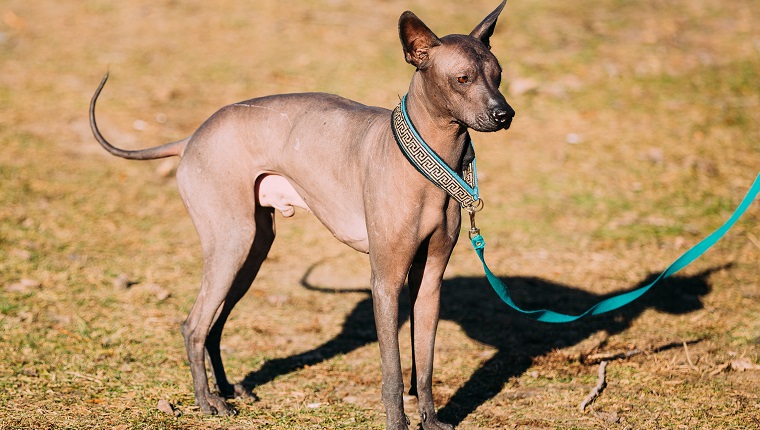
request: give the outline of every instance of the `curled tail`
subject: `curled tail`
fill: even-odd
[[[169,143],[155,147],[141,150],[124,150],[116,147],[109,143],[103,136],[98,129],[95,117],[95,110],[96,102],[110,74],[106,73],[91,99],[89,111],[89,116],[91,129],[95,138],[110,154],[127,159],[138,160],[148,160],[168,157],[173,156],[182,156],[185,148],[190,138],[186,138],[179,141]]]

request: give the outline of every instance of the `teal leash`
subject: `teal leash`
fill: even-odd
[[[658,283],[676,273],[693,262],[721,239],[746,211],[760,193],[760,173],[756,178],[753,184],[739,206],[730,217],[721,227],[687,251],[666,268],[652,283],[640,288],[608,298],[598,303],[579,315],[569,315],[547,310],[525,310],[516,305],[510,295],[508,287],[489,269],[484,259],[485,241],[475,223],[475,213],[483,209],[483,202],[479,196],[475,160],[464,168],[464,179],[446,165],[424,141],[414,127],[406,110],[406,94],[392,113],[391,126],[395,139],[403,153],[412,165],[429,180],[445,191],[453,198],[469,213],[471,226],[469,234],[473,246],[481,262],[488,281],[496,293],[509,307],[535,320],[550,323],[564,323],[571,322],[590,315],[599,315],[622,307],[637,299]],[[472,145],[468,135],[468,145]]]
[[[511,308],[535,320],[550,323],[564,323],[571,322],[590,315],[597,315],[612,311],[628,304],[640,297],[655,285],[689,265],[720,240],[745,212],[760,193],[760,173],[738,207],[727,221],[719,228],[682,255],[669,266],[650,284],[640,288],[608,298],[598,303],[579,315],[569,315],[547,310],[525,310],[516,305],[512,299],[507,287],[488,267],[484,258],[485,241],[474,224],[474,212],[470,212],[472,226],[470,232],[472,244],[481,262],[488,281],[498,296]]]

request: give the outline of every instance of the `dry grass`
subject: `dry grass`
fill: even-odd
[[[229,322],[223,346],[231,377],[255,383],[259,402],[236,401],[241,414],[236,418],[203,417],[195,407],[179,326],[194,300],[201,271],[198,242],[171,180],[156,173],[159,163],[133,163],[107,157],[91,138],[86,121],[87,101],[105,69],[113,76],[100,105],[101,126],[114,141],[129,147],[144,147],[185,136],[219,106],[258,95],[299,91],[327,91],[390,108],[407,87],[412,70],[403,61],[395,29],[398,14],[411,8],[438,32],[468,32],[497,2],[327,0],[294,2],[109,1],[37,2],[6,0],[0,4],[0,360],[0,428],[381,428],[380,369],[367,293],[330,294],[301,288],[299,278],[317,262],[313,283],[334,288],[366,288],[367,260],[337,242],[306,213],[278,223],[278,239],[269,262]],[[478,220],[490,245],[486,255],[492,268],[513,286],[519,303],[578,311],[602,294],[634,288],[724,221],[757,173],[760,162],[760,4],[755,0],[664,2],[534,0],[509,2],[492,43],[505,69],[505,92],[519,114],[509,132],[475,136],[486,208]],[[448,270],[436,358],[435,391],[442,416],[462,428],[750,428],[760,426],[760,396],[757,391],[760,353],[760,205],[755,204],[735,229],[701,260],[637,304],[617,314],[559,327],[533,323],[508,312],[488,289],[467,241],[460,242]],[[607,388],[584,415],[577,406],[596,382],[597,358],[637,349],[644,352],[609,364]],[[410,373],[407,323],[401,333],[406,376]],[[157,411],[162,398],[183,412],[179,418]],[[136,284],[125,290],[113,284],[121,273]],[[413,399],[408,410],[417,424]]]

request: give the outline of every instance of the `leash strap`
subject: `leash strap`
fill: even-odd
[[[510,295],[507,287],[488,267],[484,258],[485,239],[479,234],[475,234],[471,239],[474,248],[483,266],[487,279],[499,297],[511,308],[536,320],[549,323],[564,323],[574,321],[588,315],[597,315],[617,309],[633,301],[641,296],[660,281],[671,276],[693,262],[723,237],[726,233],[746,211],[760,192],[760,174],[758,174],[753,184],[741,203],[728,220],[718,229],[683,254],[662,272],[651,284],[601,301],[580,315],[569,315],[547,310],[523,310],[515,304]]]
[[[460,204],[463,208],[478,207],[483,205],[478,203],[479,197],[475,160],[464,169],[464,179],[451,169],[424,141],[418,133],[411,121],[406,110],[406,94],[392,113],[391,127],[396,141],[403,153],[413,166],[430,181],[445,191]],[[473,145],[468,135],[468,145]]]

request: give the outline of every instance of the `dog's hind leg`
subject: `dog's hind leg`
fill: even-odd
[[[274,209],[257,206],[255,215],[256,231],[251,249],[245,262],[232,285],[217,317],[212,326],[205,343],[206,355],[209,365],[212,383],[211,392],[217,391],[224,398],[239,397],[253,397],[248,388],[238,384],[233,385],[227,379],[220,352],[220,342],[225,323],[230,313],[239,300],[243,297],[250,287],[269,251],[275,235],[274,224]]]
[[[227,415],[235,412],[220,396],[210,391],[205,365],[205,354],[208,350],[212,375],[223,394],[228,394],[231,388],[225,377],[219,353],[219,341],[224,323],[232,308],[249,287],[274,238],[273,209],[257,206],[253,181],[243,177],[236,178],[226,175],[202,175],[198,173],[220,171],[209,167],[209,161],[217,161],[211,157],[183,160],[177,174],[180,191],[199,236],[204,258],[203,277],[199,295],[182,327],[197,403],[203,413]]]
[[[203,413],[226,415],[234,412],[230,406],[219,396],[210,392],[204,361],[207,341],[214,321],[224,313],[225,302],[233,288],[237,273],[243,266],[247,258],[247,252],[253,243],[252,239],[246,244],[234,242],[228,239],[222,239],[212,246],[210,252],[204,246],[204,273],[199,295],[182,327],[193,383],[196,401]],[[245,245],[246,251],[240,249]],[[210,354],[216,352],[212,350]]]

